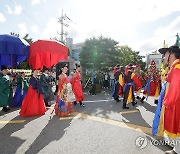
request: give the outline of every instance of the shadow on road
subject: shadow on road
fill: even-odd
[[[10,113],[16,111],[20,109],[20,107],[16,107],[10,108],[11,109],[7,112],[2,111],[2,109],[4,108],[0,107],[0,116],[2,116]]]
[[[25,120],[19,116],[18,116],[14,118],[2,128],[0,130],[0,153],[3,154],[14,154],[17,150],[25,141],[26,140],[23,140],[17,137],[11,136],[11,135],[17,131],[18,131],[24,128],[25,125],[32,121],[36,119],[38,117],[35,117],[27,118],[25,122],[21,123],[11,123],[12,121],[17,120]]]
[[[118,103],[113,100],[111,100],[111,95],[99,94],[95,95],[97,96],[87,96],[86,99],[91,101],[88,101],[85,103],[86,107],[84,108],[82,108],[78,106],[75,107],[75,110],[78,112],[87,114],[99,117],[108,118],[106,119],[118,120],[116,119],[112,119],[117,117],[120,118],[121,116],[124,117],[120,119],[117,121],[121,121],[124,122],[127,126],[128,127],[133,127],[133,129],[139,129],[146,134],[143,136],[146,137],[149,143],[153,140],[155,140],[156,145],[152,145],[162,150],[163,151],[170,150],[171,148],[172,147],[162,145],[160,142],[159,145],[157,141],[161,140],[161,142],[164,138],[152,135],[151,132],[151,128],[152,126],[147,123],[146,119],[144,119],[141,113],[142,112],[138,112],[127,114],[122,114],[118,117],[118,115],[116,115],[121,113],[120,112],[135,110],[137,110],[137,108],[132,106],[132,104],[128,104],[128,106],[131,108],[127,110],[123,110],[122,107],[122,100],[119,102]],[[138,105],[144,107],[146,113],[146,111],[148,111],[155,114],[156,106],[153,106],[145,101],[143,104],[139,101],[138,100]],[[113,118],[110,116],[112,114],[116,114]],[[101,100],[108,100],[109,98],[109,101],[98,101]],[[92,101],[93,99],[94,101],[93,103]]]
[[[66,120],[62,120],[61,122],[57,116],[53,116],[53,117],[49,122],[44,128],[36,139],[25,153],[26,154],[38,153],[40,151],[50,143],[53,141],[57,141],[62,138],[65,132],[65,129],[69,126],[72,119]]]

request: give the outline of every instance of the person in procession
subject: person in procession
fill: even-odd
[[[75,101],[75,96],[73,94],[71,85],[67,75],[66,74],[68,70],[68,68],[67,64],[64,64],[61,69],[61,74],[59,75],[58,86],[58,91],[55,107],[55,114],[59,117],[65,117],[69,115],[70,113],[74,112],[74,110],[73,103],[71,102]]]
[[[164,84],[164,86],[161,91],[160,99],[158,100],[158,104],[155,115],[152,128],[152,132],[153,134],[164,132],[172,139],[178,141],[180,141],[180,104],[180,91],[178,90],[180,87],[180,50],[178,46],[174,45],[168,48],[163,48],[159,49],[159,52],[164,55],[164,60],[165,64],[167,64],[169,68],[169,71],[166,77],[166,81]],[[176,154],[180,153],[180,145],[176,144],[172,150],[164,152],[167,154]]]
[[[6,66],[2,65],[1,67],[0,80],[0,88],[1,86],[0,91],[0,107],[3,107],[2,111],[6,112],[10,110],[9,106],[10,104],[9,99],[11,91],[10,90],[10,82],[9,78],[10,79],[7,75],[8,71]]]
[[[75,94],[76,100],[74,103],[76,105],[78,101],[80,104],[80,106],[85,107],[85,105],[82,101],[84,100],[84,96],[82,88],[81,80],[80,69],[80,65],[78,64],[76,64],[76,70],[71,80],[72,87],[73,89],[73,93]]]
[[[47,103],[50,101],[50,97],[52,97],[52,94],[50,82],[50,77],[48,73],[49,73],[49,72],[48,68],[45,68],[44,66],[43,73],[40,78],[40,82],[42,89],[44,99],[46,107],[50,107],[51,105]]]
[[[34,70],[32,73],[32,77],[30,79],[30,84],[26,95],[22,103],[21,109],[20,112],[20,116],[23,117],[40,116],[45,114],[46,110],[46,109],[43,96],[42,93],[42,89],[40,83],[40,82],[37,76],[38,76],[38,70]]]
[[[116,102],[117,102],[121,101],[119,100],[119,96],[122,96],[123,89],[122,91],[123,87],[123,74],[121,72],[121,67],[118,63],[114,68],[113,74],[114,72],[115,81],[112,93],[112,96]]]
[[[156,64],[154,60],[151,60],[150,65],[147,71],[145,76],[146,82],[146,86],[144,88],[144,93],[143,91],[144,96],[142,97],[141,102],[143,103],[145,98],[149,96],[155,97],[154,98],[154,103],[156,104],[158,103],[158,99],[160,92],[160,74],[156,66]]]
[[[121,108],[125,109],[129,109],[129,107],[125,106],[129,103],[132,103],[133,106],[138,103],[135,102],[134,92],[134,88],[137,87],[138,91],[141,87],[142,89],[142,85],[138,78],[135,74],[134,72],[133,74],[133,66],[132,64],[128,64],[125,69],[124,82],[124,86],[123,91],[124,95],[123,102],[123,107]]]
[[[25,78],[25,73],[23,72],[21,72],[17,79],[17,85],[15,93],[13,99],[13,107],[20,107],[22,104],[23,99],[24,99],[27,93],[28,87],[29,86],[26,79]]]
[[[141,72],[140,64],[136,64],[134,70],[135,75],[136,75],[139,80],[139,83],[140,81],[143,86],[142,82],[143,78]],[[141,99],[140,96],[141,88],[140,88],[136,86],[135,85],[135,89],[134,90],[136,94],[136,97],[139,101]]]

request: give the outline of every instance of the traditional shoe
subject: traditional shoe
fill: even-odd
[[[144,103],[144,99],[147,97],[143,96],[140,101],[143,103]]]
[[[44,105],[47,107],[51,107],[52,106],[48,104]]]
[[[2,111],[7,112],[11,109],[7,107],[3,107]]]
[[[178,154],[173,150],[169,150],[171,151],[165,151],[165,154]]]
[[[158,104],[158,100],[156,100],[155,99],[154,104]]]
[[[79,104],[80,102],[80,106],[85,107],[85,104],[80,101]]]
[[[134,107],[137,103],[138,102],[132,102],[132,104]]]
[[[74,104],[75,107],[77,104],[77,102],[76,101],[73,102]]]
[[[80,106],[85,107],[85,104],[81,103]]]
[[[126,103],[123,103],[122,109],[128,109],[130,108],[126,106]]]
[[[136,98],[140,100],[141,99],[138,95]]]
[[[129,107],[125,106],[123,106],[122,109],[129,109]]]
[[[120,102],[120,100],[118,99],[114,99],[117,101],[115,102]]]

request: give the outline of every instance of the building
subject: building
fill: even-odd
[[[151,60],[154,60],[156,64],[156,67],[160,69],[161,68],[162,58],[162,54],[158,53],[154,52],[156,53],[148,54],[146,56],[146,68],[148,68],[150,64]]]
[[[66,38],[66,44],[71,51],[73,47],[73,38]]]
[[[71,56],[70,57],[75,60],[75,63],[80,63],[80,61],[79,54],[82,49],[82,48],[84,44],[84,42],[75,44],[73,44],[73,38],[67,38],[66,40],[66,44],[71,51]]]
[[[85,43],[76,43],[78,44],[73,44],[72,53],[72,59],[73,59],[78,63],[80,63],[80,59],[79,55],[81,51],[84,44]]]

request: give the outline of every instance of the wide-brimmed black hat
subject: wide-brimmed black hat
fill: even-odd
[[[1,70],[3,70],[7,69],[7,66],[3,65],[1,65]]]
[[[43,67],[43,71],[44,73],[47,69],[48,71],[50,70],[46,67]]]
[[[131,63],[127,65],[127,68],[130,70],[134,69],[136,66],[131,64]]]
[[[168,48],[162,48],[158,50],[161,54],[165,54],[168,50],[170,53],[180,52],[180,48],[176,45],[174,45]]]

